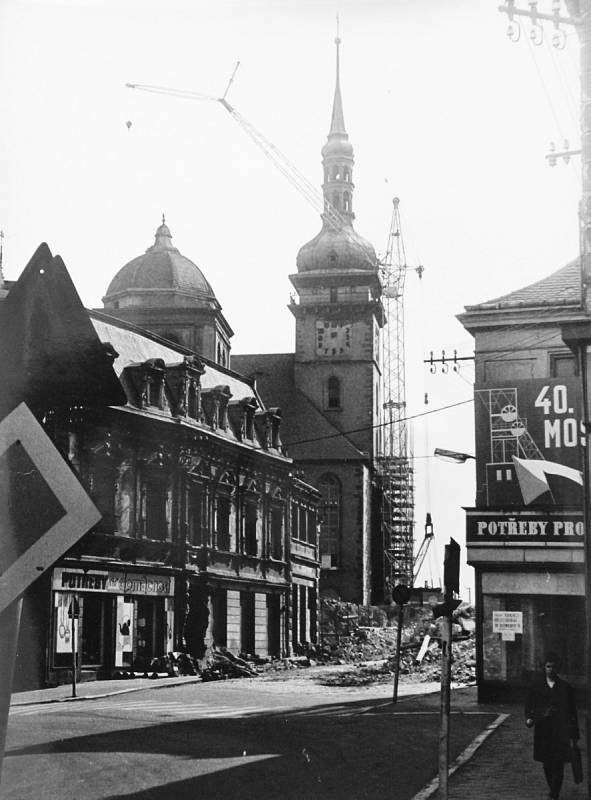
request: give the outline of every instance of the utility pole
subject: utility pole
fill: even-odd
[[[580,50],[580,113],[581,159],[581,197],[579,213],[581,274],[581,300],[582,312],[590,318],[562,326],[562,338],[576,354],[580,369],[586,448],[584,459],[584,512],[585,526],[584,549],[585,570],[586,660],[585,668],[586,686],[587,796],[591,798],[591,552],[591,299],[590,291],[591,281],[591,0],[565,0],[568,16],[561,15],[561,0],[551,0],[552,13],[548,14],[538,11],[538,0],[528,0],[529,9],[519,9],[515,7],[515,0],[507,0],[506,4],[498,8],[509,16],[508,36],[515,41],[519,38],[520,25],[517,18],[524,17],[529,18],[531,24],[530,37],[534,44],[541,44],[544,36],[544,23],[552,22],[554,30],[551,43],[560,50],[566,45],[565,26],[574,26],[579,40]]]
[[[454,539],[450,539],[450,544],[445,546],[444,567],[444,602],[433,609],[434,618],[442,617],[441,626],[441,684],[440,707],[440,726],[438,760],[439,790],[439,800],[448,800],[448,792],[450,728],[451,680],[452,648],[452,618],[453,612],[460,604],[462,600],[454,599],[454,594],[459,592],[460,554],[460,546]]]

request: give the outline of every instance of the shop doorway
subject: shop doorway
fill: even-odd
[[[255,652],[255,592],[241,592],[241,652],[252,656]]]
[[[136,650],[138,666],[144,669],[148,668],[152,659],[161,657],[165,655],[165,612],[163,598],[139,597],[137,601],[137,629]]]

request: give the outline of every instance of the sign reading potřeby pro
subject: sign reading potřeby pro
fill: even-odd
[[[585,531],[582,512],[549,514],[526,512],[507,514],[475,510],[468,510],[466,520],[466,541],[473,545],[486,542],[528,542],[571,543],[582,543]]]

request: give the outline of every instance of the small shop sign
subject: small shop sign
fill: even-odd
[[[55,568],[53,572],[52,588],[57,591],[105,592],[122,595],[169,596],[174,595],[174,577],[149,573],[132,573],[113,571],[107,571]]]
[[[515,641],[515,634],[523,634],[523,613],[518,611],[493,611],[493,633],[501,633],[501,637],[503,641]]]

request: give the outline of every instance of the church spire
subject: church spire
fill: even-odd
[[[351,224],[354,218],[352,207],[352,195],[354,187],[352,181],[352,169],[354,164],[353,149],[345,128],[340,82],[340,50],[341,40],[338,34],[335,40],[336,50],[336,81],[330,128],[326,143],[322,149],[322,154],[324,173],[323,193],[326,206],[332,206],[347,223]]]
[[[335,37],[336,51],[336,82],[330,130],[329,136],[340,135],[347,136],[345,126],[343,113],[341,92],[340,85],[340,48],[341,40],[339,36]]]

